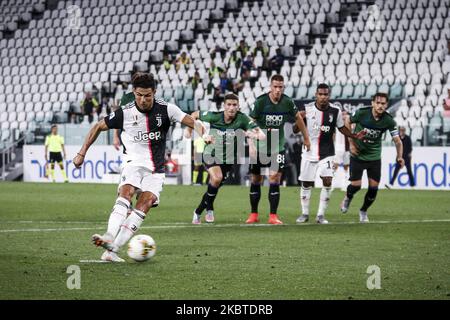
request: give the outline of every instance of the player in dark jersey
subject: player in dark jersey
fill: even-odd
[[[317,173],[322,180],[323,186],[320,195],[319,207],[317,213],[316,222],[320,224],[327,224],[328,222],[325,218],[325,212],[329,202],[332,190],[332,181],[334,173],[334,163],[335,151],[333,138],[337,128],[340,132],[346,136],[357,139],[362,139],[365,134],[364,130],[354,134],[345,126],[340,108],[334,105],[329,102],[330,90],[328,85],[321,83],[316,90],[316,99],[315,101],[305,105],[301,112],[304,117],[310,138],[311,142],[311,148],[309,151],[303,150],[302,155],[300,180],[301,184],[300,196],[302,213],[295,222],[302,223],[309,221],[309,208],[312,189]],[[295,124],[293,128],[294,134],[299,131]]]
[[[264,139],[265,135],[259,128],[254,121],[244,114],[239,111],[239,99],[237,95],[231,93],[224,96],[224,111],[220,112],[201,112],[197,111],[192,114],[193,119],[199,119],[210,124],[209,140],[213,142],[206,146],[203,155],[203,161],[210,177],[210,181],[200,203],[194,212],[192,224],[201,224],[201,214],[206,209],[205,221],[208,223],[214,222],[214,211],[213,203],[223,180],[226,179],[234,164],[238,163],[239,155],[239,151],[244,149],[245,137],[254,137],[258,139]],[[187,128],[186,137],[190,137],[193,129]]]
[[[355,141],[349,138],[351,155],[350,162],[350,179],[351,183],[348,187],[345,197],[341,204],[341,212],[346,213],[354,196],[361,188],[361,181],[364,170],[367,170],[367,174],[369,182],[368,190],[365,196],[363,205],[360,209],[359,214],[360,222],[363,223],[369,222],[367,210],[375,200],[378,191],[378,187],[381,176],[381,161],[382,135],[388,129],[396,146],[397,156],[396,161],[403,167],[404,163],[404,159],[402,158],[403,148],[395,120],[386,110],[388,103],[388,95],[384,93],[376,93],[372,99],[372,107],[361,108],[355,111],[350,117],[346,119],[346,124],[349,128],[351,124],[355,124],[355,131],[366,130],[366,137],[361,141]]]
[[[269,167],[269,182],[270,184],[268,197],[270,204],[269,224],[283,224],[277,214],[277,210],[280,198],[280,186],[281,177],[285,164],[285,150],[284,123],[294,120],[302,133],[304,138],[304,146],[308,151],[310,147],[310,139],[301,115],[291,98],[283,94],[284,88],[284,78],[280,75],[275,75],[271,78],[270,87],[270,92],[262,95],[257,98],[250,113],[250,117],[254,119],[258,125],[266,133],[267,139],[262,141],[257,141],[257,152],[256,163],[250,165],[251,183],[250,194],[251,212],[246,222],[249,224],[259,222],[258,206],[261,195],[261,186],[263,179],[261,172],[261,167]]]
[[[119,187],[119,194],[109,219],[107,232],[102,236],[96,234],[91,238],[95,245],[100,246],[106,249],[101,258],[103,261],[121,262],[125,261],[116,255],[119,250],[135,233],[139,228],[152,205],[159,200],[159,196],[164,182],[164,161],[166,145],[166,135],[173,121],[177,121],[195,129],[200,135],[204,135],[204,129],[201,123],[183,112],[176,106],[154,98],[156,85],[152,75],[144,73],[134,75],[132,81],[135,100],[120,108],[93,126],[87,135],[83,145],[73,160],[74,165],[78,168],[83,164],[86,153],[101,132],[111,129],[121,129],[121,138],[123,145],[123,158],[124,158]],[[136,189],[140,189],[142,192],[132,213],[127,217],[127,213],[131,198],[135,193]]]

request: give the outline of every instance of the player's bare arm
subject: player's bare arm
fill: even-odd
[[[245,133],[246,137],[251,138],[248,140],[252,139],[261,140],[265,140],[266,138],[266,136],[262,130],[258,127],[259,128],[250,129],[252,130],[247,130]]]
[[[113,140],[113,145],[116,150],[119,150],[120,149],[120,145],[121,145],[119,136],[120,134],[119,135],[120,130],[118,129],[114,129]]]
[[[90,147],[96,140],[101,132],[109,130],[109,129],[104,120],[102,120],[98,122],[91,128],[86,137],[82,147],[75,157],[74,156],[73,162],[76,168],[80,167],[84,161],[85,156],[87,152]]]
[[[349,143],[349,150],[351,154],[356,156],[357,155],[359,154],[359,150],[353,139],[348,139]],[[353,126],[350,120],[350,117],[344,117],[344,123],[347,130],[351,132],[350,128]]]
[[[349,128],[347,126],[343,126],[343,127],[337,129],[341,132],[341,133],[350,138],[358,140],[362,140],[366,134],[367,133],[363,130],[362,130],[355,134],[351,132]]]
[[[397,153],[397,157],[396,160],[400,165],[402,169],[405,163],[405,162],[402,156],[403,154],[403,145],[401,140],[399,136],[394,136],[393,139],[396,149]]]
[[[214,138],[206,134],[206,129],[203,125],[201,121],[197,119],[190,115],[186,115],[181,122],[183,124],[190,128],[195,130],[204,140],[206,144],[214,143]],[[198,111],[197,113],[197,118],[198,116]]]
[[[189,139],[193,136],[192,135],[193,128],[187,126],[184,133],[185,138]],[[190,115],[194,120],[198,120],[199,118],[199,111],[195,111]]]
[[[299,110],[296,114],[296,120],[295,124],[293,128],[295,134],[296,133],[301,132],[303,136],[304,143],[304,147],[305,145],[307,151],[311,150],[310,149],[310,142],[309,135],[304,122],[303,119],[303,117],[300,111]]]

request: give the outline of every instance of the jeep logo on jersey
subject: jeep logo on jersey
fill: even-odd
[[[162,121],[161,114],[157,114],[156,116],[157,126],[160,127],[161,127],[162,123]]]
[[[281,126],[283,123],[283,115],[266,115],[266,126]]]
[[[322,131],[326,133],[330,131],[331,129],[331,127],[330,126],[326,126],[324,125],[320,126],[315,123],[314,122],[313,129],[315,130]]]
[[[161,137],[161,132],[142,132],[140,131],[136,134],[138,135],[134,137],[134,141],[136,142],[152,140],[159,140]]]

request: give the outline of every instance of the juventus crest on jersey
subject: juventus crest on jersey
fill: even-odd
[[[155,172],[160,173],[164,172],[164,166],[166,143],[166,136],[172,122],[176,121],[181,122],[186,114],[173,104],[167,103],[156,98],[150,111],[145,112],[138,107],[134,100],[126,105],[104,118],[108,128],[122,129],[120,136],[123,144],[124,164],[146,167]]]
[[[303,110],[306,112],[305,121],[308,131],[310,137],[311,145],[310,151],[308,151],[304,148],[301,156],[310,161],[318,161],[327,157],[335,155],[333,136],[337,128],[340,128],[344,126],[341,110],[337,107],[330,103],[327,109],[323,111],[317,108],[315,101],[305,105]]]

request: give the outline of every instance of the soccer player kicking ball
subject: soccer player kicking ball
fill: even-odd
[[[258,207],[259,201],[261,197],[261,186],[263,179],[261,172],[261,167],[269,167],[269,195],[270,211],[268,223],[276,225],[283,224],[277,213],[280,197],[280,183],[283,170],[285,166],[285,149],[284,124],[289,121],[295,120],[297,126],[303,135],[305,148],[309,151],[310,145],[309,136],[300,113],[291,98],[283,94],[284,90],[284,77],[279,74],[272,76],[270,83],[270,92],[262,95],[257,98],[250,113],[250,117],[254,119],[261,129],[267,132],[267,139],[263,141],[257,141],[257,156],[255,163],[250,164],[251,182],[250,194],[251,212],[245,223],[250,224],[259,222]]]
[[[183,112],[176,106],[155,98],[155,81],[152,75],[147,73],[140,73],[133,76],[132,83],[135,100],[123,106],[93,126],[89,132],[82,147],[73,160],[74,165],[78,168],[82,165],[86,154],[89,148],[96,140],[101,131],[112,129],[121,129],[121,139],[124,147],[119,190],[119,194],[109,218],[107,232],[102,236],[96,234],[92,236],[93,243],[106,249],[101,257],[103,261],[124,262],[117,254],[119,250],[138,230],[150,208],[159,201],[159,197],[165,177],[164,170],[164,160],[166,145],[166,136],[172,122],[176,121],[195,129],[201,136],[205,132],[202,124]],[[142,191],[131,214],[127,217],[127,213],[132,197],[138,189]]]
[[[197,111],[192,114],[193,118],[210,123],[210,128],[209,137],[205,140],[213,142],[206,146],[203,155],[203,161],[210,177],[210,181],[200,203],[193,213],[192,224],[201,224],[201,214],[206,209],[205,221],[208,223],[214,222],[214,209],[213,204],[223,180],[224,180],[232,169],[233,165],[237,163],[238,156],[237,150],[244,150],[245,136],[258,139],[265,139],[265,135],[259,128],[254,121],[244,114],[239,111],[239,99],[237,95],[233,94],[227,94],[224,98],[224,111],[220,112],[201,112]],[[192,132],[192,128],[186,128],[185,136],[190,139]]]
[[[311,142],[311,148],[309,151],[304,149],[302,153],[301,168],[301,173],[299,177],[301,184],[300,196],[301,200],[302,213],[295,222],[300,223],[306,223],[309,219],[309,213],[310,197],[317,172],[322,179],[323,185],[320,195],[320,199],[316,222],[320,224],[327,224],[328,222],[325,218],[325,212],[328,205],[332,190],[332,181],[334,173],[334,163],[335,152],[333,136],[337,129],[344,135],[356,139],[362,139],[366,133],[363,130],[354,135],[344,124],[341,110],[329,102],[330,90],[328,85],[323,83],[318,85],[316,92],[316,101],[305,105],[302,114],[304,116]],[[294,134],[300,130],[295,124],[293,128]]]
[[[361,108],[355,111],[346,121],[348,128],[353,123],[356,131],[365,129],[366,133],[365,139],[361,141],[354,141],[349,138],[351,155],[350,164],[350,178],[351,184],[348,186],[346,194],[341,204],[341,209],[342,213],[346,213],[354,196],[361,188],[361,181],[364,170],[367,170],[369,185],[363,204],[359,212],[359,218],[361,223],[365,223],[369,222],[367,211],[375,200],[381,175],[381,159],[382,135],[388,129],[396,146],[397,156],[396,161],[403,167],[404,163],[402,156],[403,148],[395,120],[386,110],[388,103],[388,95],[384,93],[376,93],[372,99],[372,107]]]

